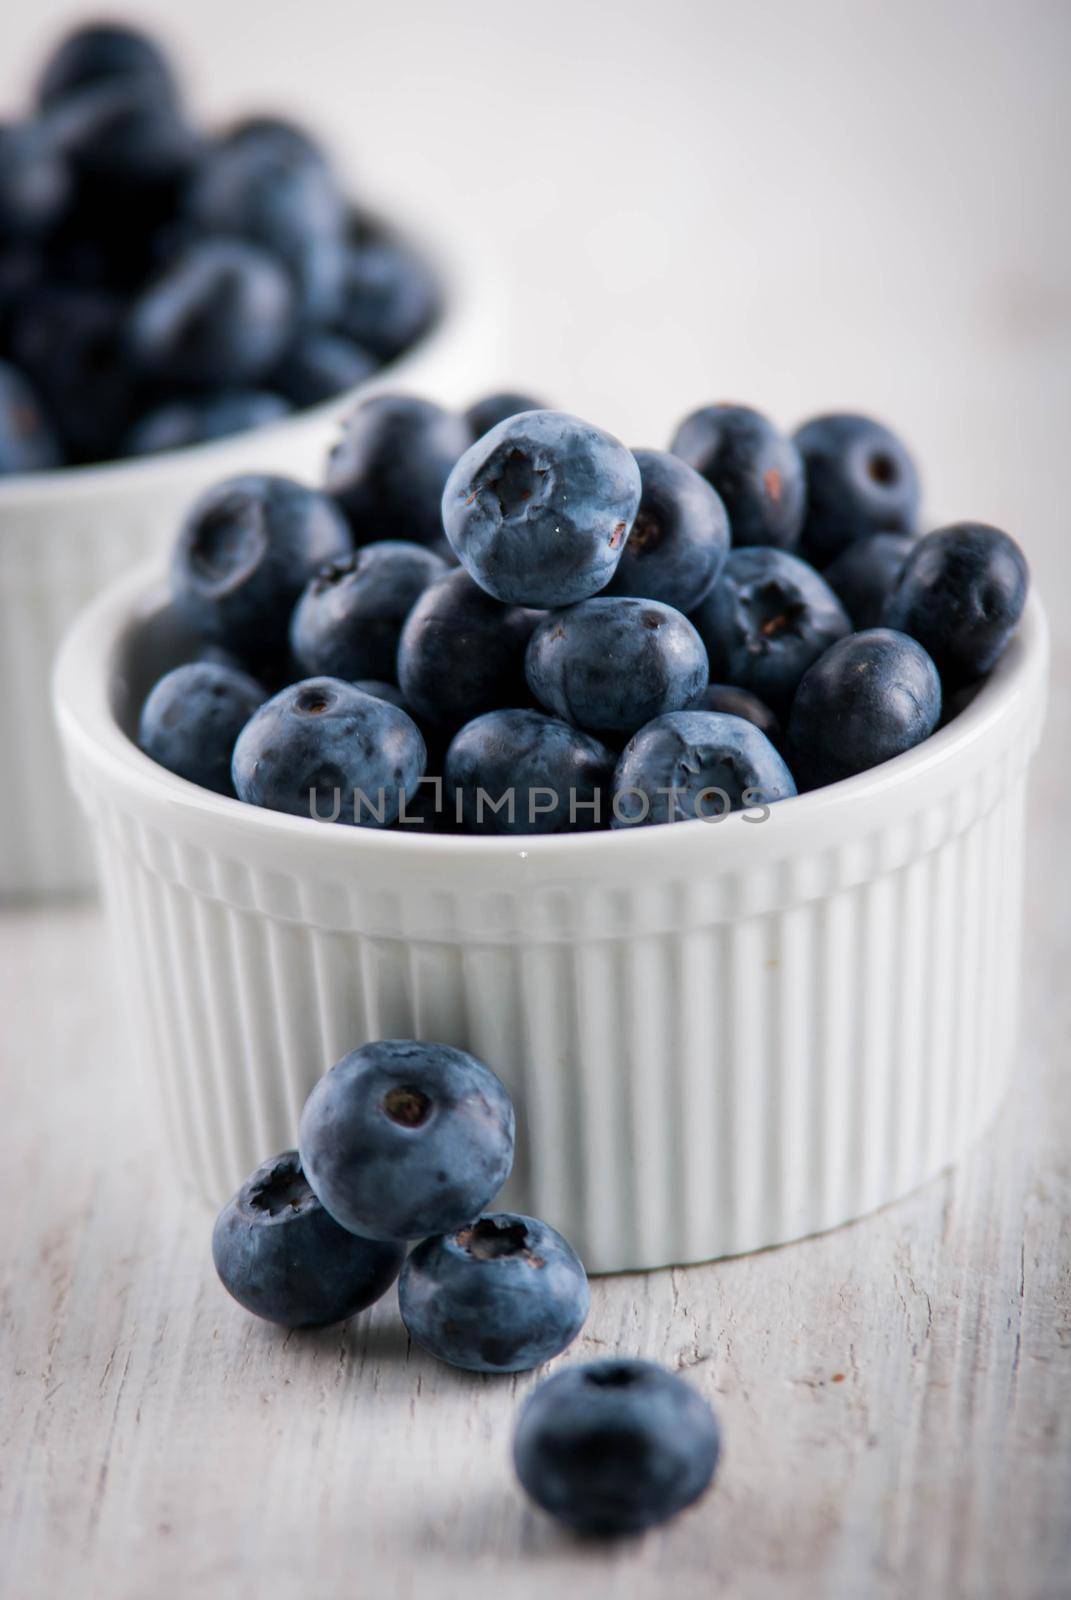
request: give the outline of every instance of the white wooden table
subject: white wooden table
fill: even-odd
[[[290,7],[188,0],[180,27],[211,107],[302,101],[301,74],[316,82],[316,106],[382,195],[400,191],[446,226],[483,227],[497,272],[525,290],[500,374],[654,444],[688,405],[735,391],[787,421],[821,405],[862,403],[904,425],[925,464],[933,505],[1003,523],[1023,538],[1055,623],[1057,695],[1033,793],[1023,1032],[1012,1090],[998,1123],[960,1169],[879,1215],[828,1236],[742,1260],[596,1282],[586,1334],[564,1359],[615,1351],[652,1356],[680,1369],[718,1408],[725,1430],[724,1465],[711,1497],[666,1530],[609,1551],[569,1541],[523,1503],[508,1463],[512,1417],[534,1379],[484,1380],[453,1373],[408,1347],[392,1297],[345,1329],[289,1338],[242,1315],[216,1284],[209,1253],[210,1219],[175,1188],[156,1141],[127,1053],[101,919],[89,905],[0,913],[0,1593],[4,1600],[310,1596],[351,1600],[507,1600],[593,1594],[626,1599],[1066,1600],[1071,1593],[1071,925],[1068,907],[1068,440],[1071,435],[1071,214],[1062,202],[1071,11],[1048,3],[870,6],[712,3],[606,8],[543,0],[537,28],[511,29],[503,8],[351,7],[309,0],[298,38]],[[71,7],[45,0],[5,20],[4,95],[20,86],[42,30]],[[175,7],[156,0],[141,9],[177,24]]]

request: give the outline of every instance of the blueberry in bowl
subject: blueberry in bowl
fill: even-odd
[[[461,417],[428,400],[402,394],[382,394],[364,401],[352,411],[328,459],[325,486],[344,511],[357,545],[388,539],[407,539],[431,545],[442,536],[441,505],[444,488],[452,468],[469,445],[468,432]]]
[[[852,542],[823,570],[823,577],[842,602],[856,630],[880,626],[887,600],[896,587],[916,540],[911,534],[879,533]]]
[[[444,562],[428,548],[410,541],[386,540],[368,544],[339,560],[325,564],[305,586],[289,622],[292,657],[305,676],[323,674],[341,678],[394,680],[401,628],[421,593],[447,570]]]
[[[754,722],[725,712],[687,710],[660,716],[647,723],[627,744],[614,771],[612,827],[616,829],[700,820],[717,822],[733,811],[750,812],[754,821],[766,817],[770,805],[796,794],[796,781],[778,750]]]
[[[920,499],[919,477],[913,458],[898,437],[882,423],[857,413],[834,413],[814,418],[799,428],[793,438],[805,465],[807,505],[801,544],[802,553],[820,569],[856,541],[880,533],[914,534]]]
[[[693,411],[679,426],[670,445],[671,452],[699,472],[718,493],[729,516],[734,546],[768,546],[787,549],[796,547],[803,521],[806,493],[803,465],[798,449],[764,415],[750,407],[734,404],[715,404]]]
[[[463,726],[447,748],[444,777],[447,795],[459,797],[464,831],[480,834],[532,834],[576,831],[599,827],[607,816],[614,755],[600,740],[565,722],[531,709],[505,709],[486,713]]]
[[[525,651],[539,616],[535,612],[496,601],[461,569],[448,572],[425,589],[410,612],[398,637],[397,678],[407,701],[419,716],[454,730],[486,711],[526,704],[528,693],[525,680]]]
[[[264,688],[237,665],[202,660],[175,667],[157,681],[142,707],[138,729],[139,748],[162,766],[193,783],[220,794],[234,795],[231,771],[234,746],[242,730],[267,697]]]
[[[709,592],[721,571],[730,544],[730,529],[725,507],[718,494],[701,475],[673,454],[651,450],[633,451],[641,476],[641,499],[633,525],[614,573],[603,593],[654,599],[687,613],[695,609]]]

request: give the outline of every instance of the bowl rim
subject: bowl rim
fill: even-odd
[[[44,471],[18,473],[0,477],[0,536],[18,530],[9,513],[28,506],[36,507],[71,498],[145,489],[186,478],[192,469],[207,469],[217,457],[225,475],[225,459],[255,437],[258,453],[297,434],[320,432],[339,420],[357,402],[376,393],[402,388],[455,337],[457,328],[483,309],[494,290],[488,275],[476,263],[459,261],[455,248],[408,219],[392,215],[383,222],[392,235],[415,249],[433,264],[443,291],[443,305],[433,324],[419,341],[358,385],[260,427],[153,454],[64,466]],[[380,219],[380,209],[373,204],[368,213]]]
[[[232,839],[240,834],[285,853],[307,851],[308,859],[349,871],[361,866],[460,867],[518,862],[532,868],[573,870],[583,862],[628,867],[654,855],[668,864],[675,851],[689,851],[701,839],[704,858],[713,866],[736,866],[767,859],[767,827],[757,827],[738,811],[714,823],[696,819],[674,824],[546,835],[420,834],[417,830],[381,829],[322,823],[254,806],[205,790],[150,760],[121,727],[113,702],[120,653],[133,627],[157,610],[166,598],[166,570],[155,560],[118,579],[82,611],[64,640],[53,671],[53,709],[69,754],[88,760],[111,790],[121,790],[170,817],[216,827]],[[921,792],[937,793],[973,754],[978,758],[999,730],[1022,726],[1045,681],[1048,657],[1048,625],[1041,600],[1031,591],[1018,629],[1000,661],[964,710],[920,745],[868,771],[777,803],[776,858],[782,858],[820,834],[835,839],[857,830],[859,816],[880,803],[873,827],[901,808],[907,817]]]

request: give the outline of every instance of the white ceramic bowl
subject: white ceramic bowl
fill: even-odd
[[[1047,644],[1043,610],[1032,598],[1019,636],[971,707],[922,746],[868,774],[775,806],[762,824],[735,817],[600,834],[523,839],[422,836],[316,823],[252,808],[198,789],[150,762],[127,737],[148,684],[183,653],[145,572],[117,583],[74,626],[58,663],[55,700],[73,784],[94,823],[125,987],[136,1008],[139,1058],[162,1093],[180,1171],[215,1205],[265,1156],[294,1143],[300,1106],[317,1076],[356,1044],[379,1037],[425,1037],[468,1047],[502,1074],[518,1104],[519,1154],[506,1201],[563,1229],[594,1271],[660,1266],[764,1247],[836,1225],[906,1193],[952,1161],[992,1115],[1007,1079],[1015,1030],[1025,780],[1044,714]]]
[[[454,404],[471,400],[495,373],[501,318],[496,289],[478,263],[445,262],[435,247],[425,246],[443,278],[445,311],[437,326],[418,346],[361,387],[272,425],[223,440],[149,458],[0,479],[0,748],[6,752],[5,780],[0,789],[0,897],[73,891],[92,882],[91,854],[78,815],[72,814],[49,706],[49,673],[63,632],[84,605],[112,579],[171,547],[182,514],[202,488],[241,470],[269,471],[317,483],[340,420],[358,398],[378,390],[401,388]]]

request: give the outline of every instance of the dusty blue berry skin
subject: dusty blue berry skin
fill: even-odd
[[[720,495],[729,517],[734,547],[757,545],[791,549],[797,544],[803,520],[806,491],[802,460],[794,444],[760,413],[743,405],[719,404],[701,408],[681,422],[669,449],[701,474]]]
[[[347,420],[327,464],[326,488],[346,513],[357,545],[393,537],[431,544],[442,536],[440,509],[444,485],[455,462],[468,445],[468,431],[460,417],[428,401],[405,395],[377,395],[358,404]]]
[[[345,336],[315,328],[301,331],[274,371],[271,380],[277,389],[299,408],[312,406],[357,387],[373,375],[380,363],[370,354]]]
[[[454,729],[486,711],[525,703],[528,697],[524,673],[525,651],[537,619],[532,612],[496,602],[461,569],[450,571],[424,591],[409,614],[399,637],[397,676],[404,695],[419,716]]]
[[[274,661],[285,648],[291,611],[306,584],[322,566],[349,553],[352,544],[346,523],[331,499],[289,479],[265,475],[247,475],[226,480],[200,496],[184,520],[172,559],[171,584],[175,604],[204,638],[224,645],[251,662]]]
[[[715,822],[730,811],[760,809],[797,794],[795,780],[783,758],[759,727],[742,717],[720,712],[686,711],[667,714],[648,723],[627,744],[614,771],[612,824],[614,828],[682,822],[703,818]]]
[[[841,600],[856,629],[868,629],[880,625],[886,602],[897,584],[916,541],[911,535],[882,533],[852,542],[824,570],[823,577]]]
[[[489,834],[530,834],[588,830],[606,823],[609,813],[608,790],[616,758],[599,740],[566,723],[530,709],[507,709],[489,712],[465,725],[455,736],[447,751],[444,777],[449,806],[454,804],[455,791],[461,790],[463,823],[466,832]],[[493,802],[506,801],[502,809],[494,810],[480,791]]]
[[[401,244],[385,239],[351,247],[346,251],[339,311],[335,319],[339,331],[385,363],[405,351],[429,330],[440,310],[440,289],[434,274],[423,257]]]
[[[304,675],[324,674],[346,679],[375,678],[390,681],[395,675],[399,633],[419,594],[447,571],[444,563],[427,548],[407,541],[395,540],[368,544],[339,561],[327,564],[310,580],[296,606],[290,625],[290,645],[294,659]]]
[[[397,819],[403,798],[414,797],[426,764],[426,746],[418,728],[406,712],[339,679],[319,676],[289,685],[258,709],[239,736],[233,752],[232,777],[237,797],[253,805],[318,820],[369,827],[391,827]]]
[[[54,227],[62,216],[71,196],[71,181],[68,167],[43,128],[31,123],[0,126],[0,240],[6,248],[13,242],[36,239]]]
[[[245,724],[266,698],[264,688],[246,673],[224,665],[201,661],[178,666],[159,679],[146,698],[139,720],[138,743],[141,749],[159,764],[191,782],[221,794],[232,795],[231,764],[235,743]]]
[[[585,1269],[569,1243],[546,1223],[517,1213],[488,1214],[460,1230],[426,1239],[408,1257],[399,1282],[399,1310],[411,1339],[438,1359],[464,1370],[488,1373],[524,1372],[551,1360],[571,1343],[585,1322],[591,1301]]]
[[[80,27],[65,37],[46,61],[37,87],[37,105],[47,111],[76,92],[98,84],[135,81],[165,99],[175,99],[177,89],[170,65],[164,52],[152,38],[136,29],[111,23],[95,23]]]
[[[883,624],[910,634],[931,654],[948,688],[962,686],[992,670],[1020,621],[1030,582],[1029,568],[1020,547],[1006,533],[983,523],[959,523],[934,531],[918,541],[883,612]]]
[[[286,399],[269,391],[251,389],[226,391],[201,397],[173,401],[159,406],[142,416],[130,429],[124,439],[123,454],[133,456],[154,454],[167,450],[185,448],[207,441],[230,436],[277,422],[290,413],[291,407]]]
[[[287,1328],[323,1326],[348,1318],[380,1299],[398,1275],[405,1256],[401,1245],[362,1238],[339,1226],[324,1209],[305,1180],[296,1151],[288,1151],[260,1166],[219,1214],[212,1234],[213,1259],[222,1284],[235,1300],[254,1315]]]
[[[932,659],[914,639],[888,628],[859,631],[835,643],[805,674],[794,699],[787,730],[790,758],[802,789],[815,789],[868,770],[916,746],[929,736],[939,724],[942,704],[941,681]]]
[[[522,1486],[543,1510],[579,1533],[604,1536],[636,1533],[667,1520],[697,1500],[712,1482],[720,1451],[720,1430],[711,1408],[692,1386],[676,1374],[645,1361],[613,1358],[566,1367],[537,1388],[522,1408],[513,1443],[514,1464]]]
[[[793,437],[805,464],[807,483],[807,508],[801,544],[802,553],[817,567],[823,568],[851,543],[878,533],[915,533],[920,495],[918,475],[913,460],[901,441],[885,426],[869,417],[841,412],[818,417],[802,425]]]
[[[475,401],[464,413],[464,419],[469,428],[472,440],[476,441],[500,423],[522,412],[548,409],[543,401],[518,391],[496,391]]]
[[[445,533],[464,567],[487,592],[503,602],[534,607],[567,606],[595,594],[611,580],[640,502],[640,472],[630,451],[608,433],[565,413],[543,410],[507,418],[469,448],[452,471],[441,500]]]
[[[515,1131],[514,1110],[503,1084],[489,1068],[466,1052],[440,1043],[389,1039],[367,1044],[345,1057],[315,1085],[301,1115],[299,1141],[303,1170],[323,1205],[341,1225],[370,1238],[402,1241],[455,1231],[476,1219],[505,1182],[512,1167]]]
[[[667,451],[639,450],[632,452],[641,471],[642,492],[639,508],[619,563],[604,593],[655,599],[686,613],[692,611],[712,588],[728,554],[730,533],[728,517],[719,495],[692,467]]]
[[[778,712],[786,708],[806,668],[835,641],[851,630],[851,622],[838,597],[810,565],[786,551],[761,548],[733,549],[716,584],[692,618],[708,649],[711,679],[751,690]]]
[[[44,410],[33,389],[21,373],[7,363],[0,362],[0,475],[40,471],[60,466],[62,459],[61,448]]]
[[[539,703],[564,720],[592,730],[632,732],[660,714],[686,707],[708,682],[707,654],[696,628],[678,611],[657,601],[597,596],[570,608],[548,613],[536,627],[527,651],[526,668],[528,686]]]
[[[127,342],[131,360],[139,372],[152,381],[202,387],[239,386],[258,382],[282,356],[294,326],[294,297],[287,276],[270,255],[240,240],[216,238],[195,242],[148,285],[133,305],[127,328]]]
[[[729,685],[711,683],[691,703],[686,709],[725,713],[742,718],[754,724],[776,747],[780,747],[782,736],[780,721],[766,704],[751,692]]]

